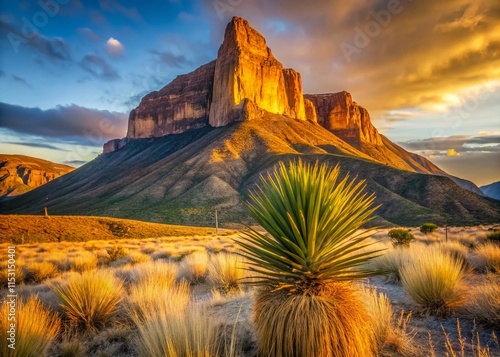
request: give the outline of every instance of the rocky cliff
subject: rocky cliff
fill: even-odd
[[[19,155],[0,155],[0,200],[27,192],[35,188],[45,184],[65,174],[74,170],[74,168],[69,166],[53,163],[45,160]]]
[[[150,93],[143,98],[139,106],[130,113],[127,137],[133,139],[165,136],[171,134],[183,132],[187,130],[207,126],[213,85],[213,78],[215,66],[215,60],[190,73],[179,76],[161,90]]]
[[[248,22],[241,18],[235,17],[228,25],[225,32],[224,40],[218,52],[215,69],[213,95],[209,119],[210,125],[216,127],[224,126],[232,122],[242,120],[242,118],[251,119],[251,116],[242,113],[247,102],[252,102],[259,108],[275,114],[282,114],[299,119],[305,119],[304,101],[300,74],[292,69],[284,69],[282,65],[273,55],[262,35],[249,26]]]
[[[378,145],[382,145],[382,139],[377,130],[372,124],[368,111],[353,101],[350,93],[343,91],[338,93],[318,94],[306,94],[305,98],[313,103],[317,114],[317,122],[325,128],[357,148],[360,148],[362,142]]]

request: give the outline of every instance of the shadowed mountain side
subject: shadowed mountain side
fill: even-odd
[[[250,120],[219,128],[207,127],[161,138],[132,140],[120,150],[102,155],[82,168],[22,196],[0,204],[0,211],[12,213],[41,213],[45,205],[51,214],[69,214],[102,215],[199,226],[214,224],[213,212],[218,208],[220,221],[225,227],[235,223],[251,223],[243,204],[249,189],[253,188],[260,175],[271,169],[279,161],[301,157],[306,160],[326,161],[333,165],[340,163],[342,170],[367,180],[367,190],[376,194],[378,204],[383,204],[377,213],[381,217],[377,223],[418,224],[427,221],[461,224],[494,221],[500,217],[500,202],[486,199],[460,188],[448,178],[404,171],[380,164],[352,147],[318,124],[267,113],[264,120]]]

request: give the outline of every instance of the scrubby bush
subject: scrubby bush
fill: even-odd
[[[17,357],[38,356],[46,356],[51,343],[56,339],[60,328],[60,319],[56,314],[52,314],[35,296],[24,302],[18,299],[16,308],[17,312],[16,323],[17,321],[16,330],[15,349],[8,348],[8,331],[10,328],[10,322],[7,318],[9,311],[9,305],[2,302],[0,310],[1,315],[0,322],[0,335],[1,339],[0,348],[1,356]]]
[[[129,253],[128,249],[122,248],[124,247],[117,245],[115,245],[110,248],[107,248],[106,250],[109,256],[109,260],[110,262],[114,262],[127,256]]]
[[[420,226],[420,232],[427,235],[428,234],[434,232],[438,227],[436,224],[432,223],[425,223]]]
[[[259,354],[263,356],[314,356],[318,357],[337,356],[372,356],[376,348],[370,319],[359,293],[348,281],[369,276],[373,273],[360,267],[376,254],[372,251],[365,250],[367,235],[354,234],[360,227],[370,221],[375,208],[371,207],[375,197],[363,193],[364,183],[351,181],[348,175],[339,181],[340,167],[332,169],[325,165],[309,165],[299,160],[297,164],[291,161],[289,168],[283,163],[265,178],[261,178],[261,186],[250,195],[249,209],[252,216],[270,235],[266,235],[253,230],[244,233],[245,238],[237,241],[243,249],[251,272],[256,273],[252,282],[260,287],[256,295],[254,316],[258,343]]]
[[[415,238],[411,232],[412,231],[405,229],[398,228],[394,229],[391,229],[388,233],[388,235],[391,239],[391,241],[394,247],[403,246],[409,246],[410,244]]]
[[[66,317],[69,320],[77,326],[85,330],[90,331],[98,330],[110,323],[119,313],[119,303],[123,300],[124,292],[122,282],[116,278],[110,271],[102,270],[98,270],[72,276],[65,282],[58,282],[50,283],[49,286],[53,290]]]

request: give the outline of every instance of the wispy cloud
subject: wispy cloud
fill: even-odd
[[[92,75],[93,77],[104,80],[116,80],[121,78],[117,71],[103,58],[96,54],[89,54],[84,56],[81,62],[81,68]]]
[[[101,9],[110,12],[115,13],[119,13],[124,16],[132,20],[137,21],[142,21],[142,17],[137,9],[133,7],[127,7],[123,5],[119,2],[115,0],[100,0],[99,2]]]
[[[18,145],[23,146],[38,148],[43,148],[60,151],[68,151],[66,150],[58,147],[47,143],[38,142],[40,143],[35,142],[17,141],[18,142],[11,141],[7,141],[6,144]]]
[[[15,81],[20,83],[32,89],[32,86],[23,78],[16,75],[12,75],[12,79]]]

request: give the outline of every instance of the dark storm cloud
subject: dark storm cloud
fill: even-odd
[[[125,114],[81,107],[76,105],[62,106],[47,110],[42,110],[38,108],[30,108],[2,103],[0,103],[0,127],[17,133],[37,136],[69,143],[91,143],[95,145],[100,145],[104,142],[112,138],[123,137],[126,131],[127,123],[127,117]]]
[[[117,71],[104,59],[98,55],[94,54],[89,54],[84,56],[80,64],[82,69],[91,74],[93,77],[104,80],[116,80],[121,78]]]

